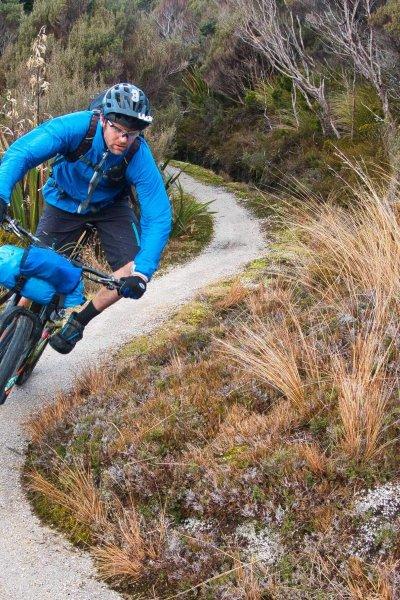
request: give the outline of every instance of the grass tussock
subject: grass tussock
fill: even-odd
[[[67,395],[63,394],[58,394],[54,402],[46,406],[30,416],[25,424],[25,428],[29,436],[33,443],[38,444],[46,437],[47,432],[63,421],[64,418],[76,407],[84,401],[88,394],[98,394],[107,389],[112,384],[113,378],[113,374],[111,370],[92,367],[88,367],[83,374],[78,377],[75,384],[73,392]]]
[[[95,486],[91,472],[83,468],[79,467],[71,468],[65,464],[64,468],[60,468],[57,474],[57,481],[60,487],[58,487],[44,477],[40,472],[33,470],[27,475],[29,489],[33,492],[41,493],[50,500],[64,508],[70,510],[78,522],[91,527],[97,530],[101,530],[107,522],[107,507],[100,495],[97,487]]]
[[[312,206],[309,214],[299,214],[295,229],[297,236],[295,244],[290,248],[293,258],[291,277],[310,287],[314,294],[325,302],[336,302],[340,305],[346,296],[356,304],[359,293],[372,293],[378,298],[386,299],[389,308],[390,300],[395,301],[399,291],[399,281],[395,274],[399,272],[400,262],[400,236],[397,205],[390,205],[386,203],[383,189],[377,191],[368,179],[368,186],[354,190],[355,200],[351,207],[343,208],[336,206]]]
[[[299,444],[297,448],[299,455],[306,463],[311,472],[317,477],[321,477],[327,474],[329,465],[329,462],[325,453],[320,449],[316,443],[310,442],[304,442]]]
[[[349,559],[348,570],[347,583],[350,600],[363,600],[367,598],[371,600],[396,600],[398,589],[396,583],[396,574],[398,571],[398,563],[394,562],[378,566],[374,573],[374,577],[371,577],[365,565],[362,561],[356,558]]]
[[[125,580],[132,581],[138,580],[143,569],[143,562],[148,554],[145,549],[146,544],[142,537],[140,525],[140,517],[132,505],[130,510],[122,510],[116,525],[119,536],[119,544],[110,542],[100,545],[95,549],[94,553],[98,566],[100,574],[107,580],[116,582],[120,582]],[[153,559],[157,556],[153,555]]]
[[[277,323],[271,320],[266,322],[256,320],[252,326],[243,325],[236,337],[236,345],[223,344],[230,350],[230,354],[240,366],[249,368],[253,375],[260,378],[280,392],[291,402],[293,408],[301,413],[307,405],[308,392],[306,380],[301,377],[299,364],[302,352],[305,356],[315,358],[309,345],[303,345],[304,340],[301,335],[297,336],[287,322]],[[317,366],[312,362],[304,362],[304,368],[311,381]]]
[[[121,353],[113,369],[100,368],[31,423],[30,482],[37,502],[45,497],[72,514],[90,529],[90,544],[102,576],[133,599],[183,597],[222,600],[273,598],[277,600],[395,598],[399,585],[397,566],[400,511],[395,492],[398,478],[399,425],[398,420],[399,332],[398,271],[399,249],[397,205],[388,206],[380,190],[365,178],[362,189],[353,191],[355,208],[321,205],[289,215],[275,252],[265,261],[256,261],[240,279],[212,286],[150,338],[137,338]]]
[[[342,426],[342,436],[340,441],[343,451],[354,458],[368,460],[377,453],[384,450],[384,445],[379,444],[384,432],[388,405],[390,397],[393,391],[387,367],[387,359],[390,349],[390,345],[385,351],[382,347],[382,342],[384,338],[384,331],[375,328],[374,322],[371,331],[358,333],[350,348],[350,356],[348,362],[341,356],[334,356],[334,383],[338,393],[338,410]]]

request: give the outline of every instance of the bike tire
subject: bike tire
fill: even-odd
[[[26,383],[32,374],[33,371],[47,346],[49,340],[47,338],[46,340],[40,339],[34,347],[29,355],[26,360],[22,368],[22,372],[18,376],[14,384],[19,387]]]
[[[33,327],[33,323],[31,319],[21,314],[10,324],[2,338],[3,348],[0,365],[0,404],[4,403],[12,388],[15,382],[10,381],[14,376],[18,376],[17,372],[20,365],[24,358],[24,354],[28,344],[30,343],[30,339]],[[11,332],[7,330],[12,327]]]

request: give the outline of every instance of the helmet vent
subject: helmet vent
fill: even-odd
[[[151,123],[153,119],[150,113],[150,105],[148,99],[142,90],[131,84],[125,83],[121,83],[115,85],[108,90],[105,95],[103,101],[103,113],[106,117],[109,113],[131,117],[138,120],[143,127],[147,127]]]

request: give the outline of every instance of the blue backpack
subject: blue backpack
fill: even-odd
[[[62,305],[67,308],[81,304],[85,302],[82,275],[82,269],[74,265],[65,257],[50,249],[36,246],[31,246],[26,249],[11,245],[0,246],[0,285],[11,290],[17,291],[23,296],[43,305],[47,305],[54,299],[55,294],[62,297]]]

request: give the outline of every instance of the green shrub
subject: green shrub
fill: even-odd
[[[198,219],[208,214],[215,214],[208,208],[213,201],[203,203],[199,202],[192,196],[184,192],[183,188],[179,182],[177,182],[171,195],[173,210],[173,226],[171,236],[172,238],[190,234]]]
[[[381,107],[381,103],[374,89],[370,85],[357,85],[354,89],[348,88],[335,93],[332,97],[331,102],[332,109],[335,115],[337,125],[344,136],[354,139],[364,139],[373,141],[382,136],[382,123],[383,115]]]

